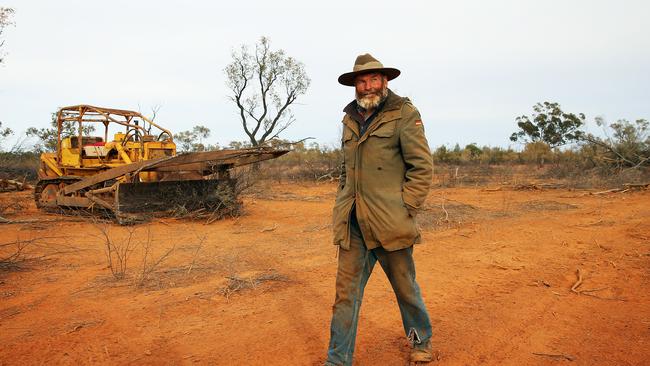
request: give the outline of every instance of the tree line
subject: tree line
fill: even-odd
[[[632,122],[623,118],[609,124],[603,117],[596,117],[595,122],[602,132],[601,136],[586,132],[582,129],[585,124],[585,115],[581,113],[576,114],[563,111],[558,103],[552,102],[534,104],[532,117],[525,115],[515,118],[519,129],[510,136],[511,142],[522,141],[526,144],[526,150],[536,151],[542,164],[545,156],[552,153],[556,155],[576,155],[595,166],[608,166],[618,169],[636,168],[650,165],[650,137],[649,122],[645,119],[638,119]],[[557,149],[569,144],[574,144],[574,148],[567,150]]]
[[[530,116],[525,115],[515,118],[518,130],[509,137],[514,142],[524,143],[523,149],[483,146],[474,143],[463,146],[459,144],[432,146],[432,154],[435,164],[463,165],[534,164],[540,166],[547,164],[569,165],[580,171],[597,168],[604,173],[609,174],[631,169],[644,168],[650,165],[650,125],[646,119],[638,119],[633,122],[623,119],[608,124],[601,116],[594,120],[603,133],[599,136],[584,131],[585,118],[583,114],[564,113],[557,103],[537,103],[533,108],[534,113]],[[293,152],[275,162],[269,163],[273,166],[282,165],[296,170],[295,176],[314,178],[337,175],[342,152],[339,147],[303,141],[295,143],[279,138],[263,141],[266,146],[277,147],[292,146]],[[212,130],[202,125],[197,125],[190,129],[173,134],[179,153],[223,149],[238,149],[259,146],[250,141],[233,141],[224,146],[207,143]],[[27,128],[26,136],[35,137],[37,141],[30,150],[19,146],[2,153],[5,163],[9,155],[22,156],[21,161],[37,160],[40,152],[53,150],[56,146],[56,130],[53,122],[49,128]],[[0,121],[0,147],[3,140],[14,132],[3,127]],[[72,124],[63,126],[64,134],[76,134],[76,127]],[[87,135],[93,134],[92,125],[83,131]]]

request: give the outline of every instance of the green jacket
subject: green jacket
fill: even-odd
[[[385,103],[364,134],[360,137],[358,123],[347,112],[343,119],[342,147],[343,151],[342,173],[333,213],[333,228],[334,244],[346,249],[350,248],[350,215],[353,207],[356,206],[356,214],[367,248],[372,249],[380,246],[389,251],[410,247],[421,239],[415,220],[415,213],[425,200],[431,184],[433,168],[432,159],[419,112],[408,99],[398,96],[390,90]]]

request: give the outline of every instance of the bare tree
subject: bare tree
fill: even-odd
[[[13,24],[13,23],[10,18],[13,15],[14,11],[12,8],[0,7],[0,36],[1,36],[6,26]],[[0,52],[0,63],[4,62],[3,61],[3,54],[1,50]],[[4,41],[0,39],[0,49],[4,45]]]
[[[155,121],[156,118],[158,113],[162,107],[160,104],[157,104],[151,107],[151,114],[148,118],[152,121]],[[140,104],[139,102],[138,105],[138,113],[143,114]],[[147,134],[150,134],[152,126],[150,124],[147,130]]]
[[[255,147],[263,144],[267,141],[276,137],[292,124],[295,120],[290,108],[300,95],[305,94],[309,86],[310,82],[302,63],[286,55],[283,50],[271,51],[269,38],[261,37],[252,54],[244,44],[238,51],[232,51],[232,61],[224,70],[227,77],[227,85],[232,93],[229,98],[238,106],[242,126],[251,143]]]

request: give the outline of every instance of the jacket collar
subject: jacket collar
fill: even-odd
[[[388,89],[388,94],[386,99],[383,103],[383,107],[379,110],[378,114],[372,122],[365,135],[366,135],[373,130],[379,125],[385,122],[401,116],[401,108],[404,103],[404,99]],[[359,127],[358,122],[363,120],[357,111],[357,104],[356,100],[352,100],[343,110],[348,118],[344,118],[343,123],[347,125],[353,131],[359,136]],[[384,118],[387,116],[392,118]]]

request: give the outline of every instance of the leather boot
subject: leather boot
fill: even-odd
[[[410,362],[431,362],[433,359],[433,355],[431,342],[432,341],[428,340],[420,344],[415,344],[410,354]]]

